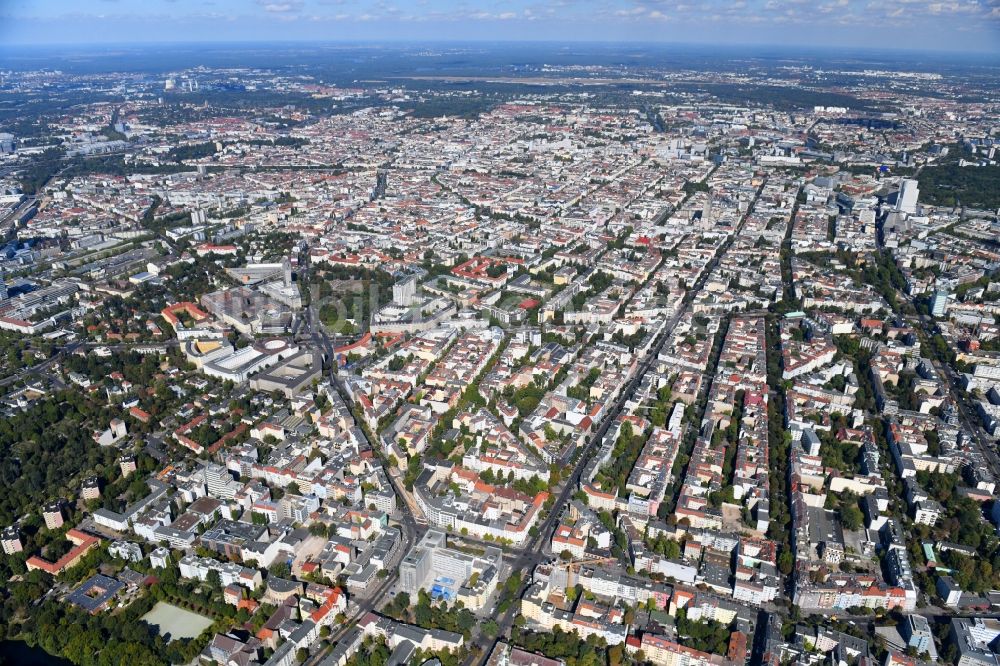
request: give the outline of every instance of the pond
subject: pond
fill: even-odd
[[[31,647],[22,641],[1,641],[0,646],[0,665],[35,666],[73,666],[71,662],[60,657],[54,656],[46,652],[40,647]]]

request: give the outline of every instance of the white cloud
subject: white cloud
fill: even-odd
[[[263,10],[270,13],[283,14],[297,12],[301,10],[304,3],[300,0],[258,0],[257,3]]]

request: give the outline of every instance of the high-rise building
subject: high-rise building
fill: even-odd
[[[208,494],[214,497],[225,499],[232,499],[240,489],[242,485],[234,479],[232,475],[227,468],[217,464],[209,463],[204,468],[203,472]]]
[[[61,502],[54,502],[45,506],[43,510],[43,518],[47,528],[51,530],[53,529],[57,529],[64,524],[64,519]]]
[[[84,480],[81,489],[81,497],[85,500],[91,500],[100,498],[101,494],[100,483],[95,475]]]
[[[393,284],[393,300],[396,305],[407,307],[412,305],[416,292],[416,276],[410,275]]]
[[[404,557],[399,566],[400,586],[401,590],[414,593],[422,587],[431,569],[432,554],[426,549],[417,547]]]
[[[122,455],[119,462],[123,477],[128,477],[131,473],[136,471],[137,467],[136,462],[136,458],[133,454]]]
[[[484,555],[479,557],[448,547],[446,533],[436,529],[430,529],[402,560],[399,566],[400,589],[412,595],[421,589],[428,590],[434,598],[446,598],[449,602],[454,600],[462,587],[476,571],[484,571],[491,567],[498,571],[500,563],[501,551],[495,548],[488,549]]]
[[[928,620],[920,615],[914,614],[908,616],[901,627],[903,636],[907,642],[907,646],[915,649],[918,655],[929,651],[933,643],[932,634]]]
[[[918,181],[910,179],[906,179],[901,182],[900,189],[897,195],[896,210],[910,214],[915,214],[919,194]]]
[[[117,418],[110,421],[109,428],[116,442],[117,441],[127,436],[127,428],[125,422]]]
[[[13,526],[9,526],[2,531],[2,547],[5,554],[12,555],[23,551],[23,547],[17,527]]]
[[[946,310],[948,298],[950,297],[949,291],[945,288],[938,288],[933,295],[931,305],[931,314],[935,317],[940,317],[944,316]]]

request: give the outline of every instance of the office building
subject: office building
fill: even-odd
[[[443,599],[451,604],[460,597],[464,599],[477,599],[484,602],[491,592],[480,590],[478,595],[468,584],[475,573],[481,574],[472,585],[478,585],[480,578],[489,580],[494,587],[502,562],[501,549],[490,547],[483,556],[475,556],[448,547],[446,534],[442,530],[430,529],[421,540],[401,561],[399,568],[401,590],[414,595],[421,589],[427,590],[433,599]]]
[[[925,617],[915,614],[910,614],[900,626],[903,637],[907,643],[907,647],[911,647],[915,649],[917,654],[930,653],[933,648],[933,638],[930,626],[928,621]]]
[[[235,480],[228,469],[217,464],[209,463],[203,468],[203,474],[208,494],[214,497],[225,499],[233,499],[244,485]]]
[[[917,180],[906,179],[901,182],[900,189],[897,196],[896,207],[897,211],[915,215],[919,192]]]
[[[997,655],[990,646],[1000,635],[1000,621],[990,618],[986,619],[982,618],[957,618],[951,620],[950,632],[952,641],[957,649],[958,657],[957,666],[995,666],[999,663]]]
[[[950,295],[947,289],[939,289],[934,292],[931,304],[931,314],[935,317],[941,317],[945,315],[948,299]]]

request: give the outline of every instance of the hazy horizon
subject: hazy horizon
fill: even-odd
[[[0,70],[19,71],[47,69],[81,73],[133,72],[138,73],[170,72],[195,67],[236,67],[309,72],[326,80],[407,79],[422,76],[467,78],[472,82],[479,77],[518,77],[543,75],[547,66],[618,68],[639,80],[650,76],[653,84],[664,71],[731,71],[777,67],[808,67],[817,71],[913,71],[986,75],[1000,67],[1000,62],[992,53],[874,48],[835,49],[825,46],[767,45],[717,45],[677,42],[658,43],[594,41],[589,42],[492,40],[475,42],[452,40],[343,40],[259,41],[234,40],[209,42],[166,42],[86,44],[36,44],[0,45]]]

